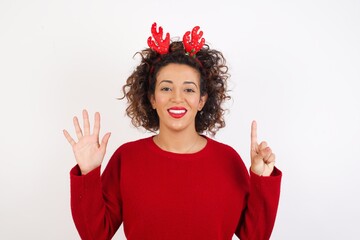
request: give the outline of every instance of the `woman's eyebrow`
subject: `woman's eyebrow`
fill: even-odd
[[[169,80],[163,80],[159,82],[159,84],[164,83],[171,83],[172,85],[173,81]]]
[[[198,88],[197,84],[195,82],[191,81],[186,81],[182,84],[192,84],[197,88]]]
[[[192,84],[197,88],[198,88],[197,84],[195,82],[191,81],[184,81],[183,83],[184,85],[188,84]],[[163,80],[161,81],[160,81],[158,85],[159,85],[163,83],[168,83],[173,84],[173,81],[169,80]]]

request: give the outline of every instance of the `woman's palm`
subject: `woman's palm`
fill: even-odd
[[[65,129],[64,134],[66,138],[71,145],[77,162],[80,168],[83,175],[84,175],[96,168],[100,166],[102,162],[106,152],[106,148],[110,134],[110,133],[105,134],[100,145],[99,141],[100,123],[100,114],[95,112],[95,120],[93,132],[91,135],[90,130],[90,125],[87,111],[83,109],[84,133],[81,129],[77,117],[73,119],[75,129],[78,140],[78,142],[75,141]]]

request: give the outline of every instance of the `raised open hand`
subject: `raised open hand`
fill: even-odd
[[[274,168],[275,162],[275,155],[265,141],[261,142],[259,146],[257,139],[257,125],[256,121],[252,121],[251,132],[251,149],[250,153],[251,159],[251,168],[250,166],[251,171],[258,175],[263,176],[270,176]]]
[[[73,121],[78,141],[77,143],[66,130],[63,130],[64,135],[68,141],[71,145],[77,162],[80,168],[83,175],[87,174],[94,169],[100,166],[102,162],[106,152],[106,147],[110,136],[109,132],[104,135],[102,139],[101,144],[99,144],[100,120],[100,115],[97,111],[95,114],[95,119],[94,126],[92,135],[90,132],[90,125],[88,113],[85,109],[82,113],[83,117],[84,133],[80,127],[79,122],[77,117],[73,117]]]

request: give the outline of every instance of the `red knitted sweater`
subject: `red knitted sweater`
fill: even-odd
[[[278,205],[280,190],[281,172],[275,168],[271,177],[261,177],[251,173],[250,177],[242,160],[235,150],[226,145],[207,138],[207,145],[200,152],[189,154],[179,154],[162,151],[150,137],[121,145],[115,152],[100,177],[100,167],[82,177],[78,165],[70,171],[71,183],[71,206],[74,222],[82,239],[111,239],[119,227],[123,222],[125,234],[128,240],[195,240],[199,239],[214,240],[230,240],[235,233],[241,240],[262,240],[269,239],[274,225]]]

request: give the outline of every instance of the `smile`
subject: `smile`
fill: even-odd
[[[169,115],[175,118],[180,118],[184,116],[186,114],[187,110],[185,108],[181,108],[175,107],[176,108],[172,108],[168,109],[168,113],[171,114]]]

